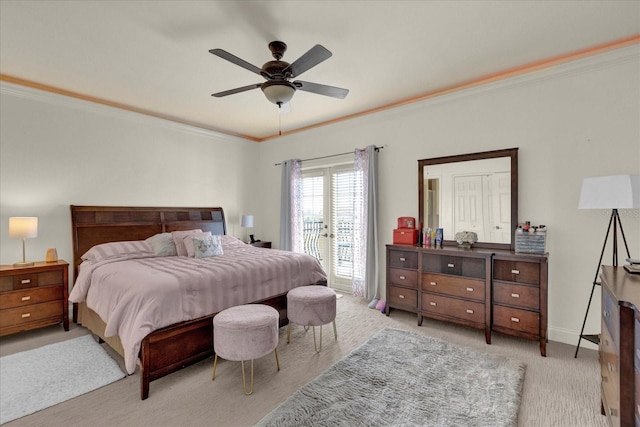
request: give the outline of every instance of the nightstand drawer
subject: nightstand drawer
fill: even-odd
[[[493,279],[520,283],[524,283],[536,285],[540,285],[540,264],[536,263],[520,261],[499,260],[495,260],[493,266]]]
[[[61,321],[63,320],[62,300],[49,302],[22,307],[4,310],[0,314],[0,329],[6,328],[52,318]]]
[[[494,303],[503,304],[539,311],[540,303],[540,287],[500,283],[494,282],[493,287],[493,297]]]
[[[57,286],[52,286],[26,289],[24,290],[8,292],[0,295],[0,308],[2,310],[30,305],[51,301],[62,300],[64,296],[63,288],[62,284]]]
[[[493,315],[493,324],[500,327],[523,332],[534,335],[538,335],[540,332],[540,313],[499,306],[494,306]]]
[[[409,270],[401,269],[389,268],[389,281],[394,284],[413,288],[417,288],[418,276],[417,270]]]
[[[58,270],[35,273],[28,273],[5,276],[0,278],[0,290],[1,292],[31,288],[41,286],[46,286],[60,284],[64,283],[64,271],[59,269]]]

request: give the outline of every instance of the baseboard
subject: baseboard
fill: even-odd
[[[574,330],[569,330],[560,328],[556,328],[548,327],[548,340],[553,341],[560,342],[575,346],[578,344],[579,336],[578,332]],[[580,343],[581,348],[585,348],[589,349],[598,350],[598,346],[590,342],[583,339]]]

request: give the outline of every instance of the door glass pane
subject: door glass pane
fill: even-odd
[[[345,278],[350,280],[353,272],[353,243],[354,221],[354,195],[359,193],[353,190],[356,185],[362,185],[361,180],[358,180],[355,172],[351,170],[347,171],[337,172],[332,174],[332,210],[333,238],[333,251],[332,255],[333,261],[334,274],[339,277]]]
[[[303,229],[303,240],[304,252],[317,258],[325,269],[324,248],[327,239],[321,235],[326,233],[324,225],[324,178],[322,174],[310,176],[303,176],[302,181],[302,209],[304,226]]]

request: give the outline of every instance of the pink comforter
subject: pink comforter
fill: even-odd
[[[129,374],[134,373],[142,339],[151,332],[169,325],[215,313],[232,306],[253,302],[284,293],[295,287],[315,283],[326,279],[326,275],[318,261],[309,255],[271,249],[258,248],[239,242],[223,246],[224,255],[199,259],[175,256],[163,257],[129,258],[125,257],[92,263],[86,261],[81,264],[78,277],[69,298],[74,303],[86,301],[88,307],[95,311],[106,324],[105,336],[119,336],[125,352],[125,365]]]

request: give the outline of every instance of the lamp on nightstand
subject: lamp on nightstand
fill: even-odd
[[[25,240],[28,238],[33,238],[37,237],[38,225],[38,217],[9,217],[9,237],[22,238],[22,250],[23,258],[22,262],[17,262],[12,265],[18,267],[30,266],[34,265],[34,262],[27,262],[25,255]]]
[[[254,219],[253,215],[243,215],[241,221],[241,227],[246,228],[253,228],[254,220]],[[245,243],[246,242],[251,243],[248,239],[245,238]],[[245,233],[245,237],[246,237],[246,231]]]
[[[611,209],[611,214],[600,257],[593,282],[592,289],[574,357],[577,357],[581,340],[584,339],[597,345],[600,339],[599,335],[583,335],[595,287],[600,284],[598,277],[609,235],[613,226],[613,238],[612,247],[613,251],[612,266],[618,266],[618,227],[625,247],[627,258],[630,258],[629,250],[619,214],[617,209],[633,209],[640,208],[640,175],[626,175],[588,177],[583,180],[578,209]]]

